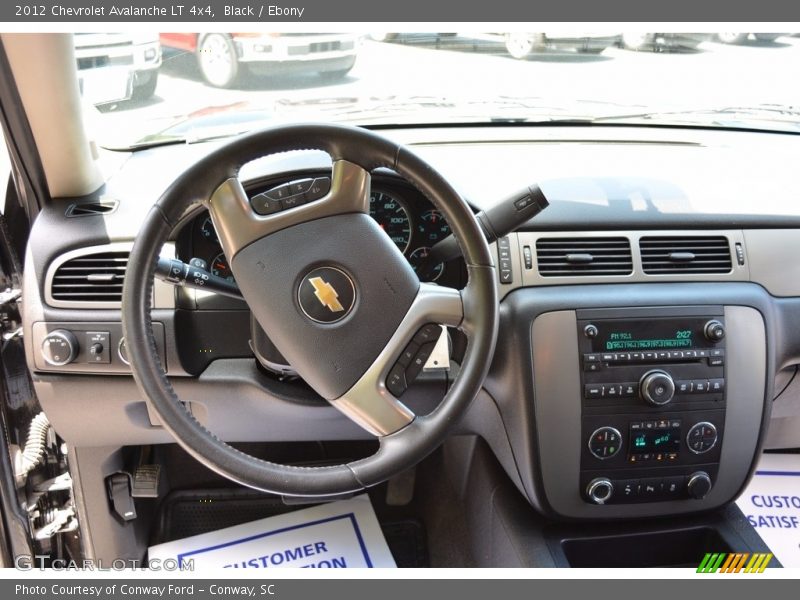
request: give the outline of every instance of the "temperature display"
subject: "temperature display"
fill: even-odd
[[[646,429],[646,424],[637,424],[631,428],[630,445],[630,454],[671,453],[679,452],[681,442],[680,429],[672,427],[666,428],[658,428]]]

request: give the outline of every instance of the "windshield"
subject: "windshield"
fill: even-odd
[[[721,33],[580,32],[559,30],[550,32],[428,33],[163,33],[158,34],[88,33],[74,35],[78,77],[84,100],[95,114],[95,134],[103,146],[114,148],[144,147],[155,144],[191,142],[224,137],[275,123],[314,120],[368,125],[573,122],[670,124],[761,129],[800,132],[800,78],[794,76],[800,66],[800,38],[791,33]]]

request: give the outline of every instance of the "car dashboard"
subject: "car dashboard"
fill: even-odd
[[[794,201],[800,190],[792,165],[800,158],[797,136],[738,131],[645,127],[493,127],[388,128],[381,133],[410,146],[445,176],[477,211],[487,209],[522,187],[538,183],[552,206],[491,246],[496,262],[507,266],[499,276],[500,328],[496,353],[482,391],[455,432],[481,436],[522,495],[545,515],[596,520],[695,513],[728,504],[744,487],[763,448],[800,446],[800,390],[789,380],[800,356],[800,215]],[[34,225],[25,271],[25,343],[38,397],[62,437],[78,447],[172,442],[129,375],[119,310],[125,261],[146,212],[180,170],[219,144],[211,142],[143,150],[130,154],[97,197],[78,199],[44,212]],[[175,389],[194,416],[223,439],[237,442],[362,439],[365,434],[276,364],[244,302],[202,290],[172,287],[156,280],[153,291],[154,331],[163,365]],[[370,212],[415,269],[434,244],[450,234],[446,221],[426,197],[390,170],[373,172]],[[318,152],[295,152],[263,158],[245,166],[240,174],[249,197],[277,195],[330,176],[330,158]],[[199,204],[186,215],[161,254],[203,264],[218,277],[233,278],[207,211]],[[450,374],[433,369],[420,378],[402,397],[419,415],[433,409],[449,387]],[[468,273],[458,258],[436,268],[426,279],[453,287],[464,287]],[[451,372],[455,372],[464,341],[451,331]],[[75,347],[54,359],[49,345],[65,339]],[[110,211],[92,213],[92,205],[113,205]],[[770,432],[771,414],[781,422]]]

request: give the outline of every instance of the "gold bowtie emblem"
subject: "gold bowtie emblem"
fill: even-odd
[[[324,280],[320,277],[311,277],[308,282],[315,288],[315,295],[321,304],[326,307],[332,312],[339,312],[344,311],[344,308],[338,299],[338,294],[332,285]]]

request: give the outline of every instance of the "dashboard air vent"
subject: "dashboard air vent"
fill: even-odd
[[[536,243],[536,248],[539,274],[544,277],[592,275],[596,276],[627,275],[632,273],[633,268],[630,243],[627,237],[599,237],[595,238],[577,237],[575,238],[539,238]]]
[[[50,290],[52,299],[59,301],[94,303],[95,302],[121,302],[124,275],[129,257],[129,251],[107,251],[77,256],[66,261],[57,268],[53,276]]]
[[[732,263],[729,242],[725,236],[655,236],[640,238],[640,247],[643,269],[646,274],[655,275],[696,273],[701,274],[729,273],[732,268]]]
[[[107,214],[114,211],[118,205],[118,201],[99,201],[95,202],[87,202],[70,204],[67,208],[65,213],[67,217],[74,217],[93,216]]]

